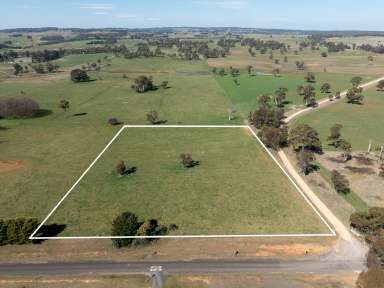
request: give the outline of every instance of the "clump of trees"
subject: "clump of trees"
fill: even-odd
[[[200,163],[199,161],[195,161],[192,157],[191,154],[187,153],[188,154],[181,154],[180,157],[180,161],[182,165],[186,168],[192,168],[199,165]]]
[[[266,94],[259,96],[258,101],[259,108],[249,115],[249,123],[260,130],[257,134],[266,146],[273,149],[277,149],[286,145],[287,141],[287,128],[283,124],[284,114],[284,110],[279,107],[274,107],[271,96]],[[286,90],[283,88],[277,91],[274,99],[276,106],[278,104],[282,105],[283,100],[285,97]]]
[[[142,222],[140,222],[138,218],[134,213],[128,212],[124,212],[115,218],[112,224],[112,236],[144,236],[149,238],[143,239],[113,239],[112,242],[114,247],[119,248],[127,247],[133,245],[140,245],[148,243],[156,239],[150,237],[154,237],[167,234],[169,230],[178,226],[172,224],[169,228],[163,225],[159,225],[158,221],[156,219],[152,219]]]
[[[17,218],[15,219],[4,220],[0,219],[0,245],[19,245],[32,243],[32,240],[29,239],[30,235],[35,231],[39,224],[37,219],[33,218]]]
[[[322,153],[322,144],[319,137],[318,133],[311,127],[305,124],[303,124],[291,129],[288,134],[288,143],[292,146],[296,153],[297,163],[302,173],[307,175],[317,169],[317,165],[315,163],[316,158],[315,153]]]
[[[30,118],[35,116],[40,110],[38,103],[31,99],[26,97],[2,97],[0,100],[0,118],[13,119],[17,119]]]
[[[133,89],[138,93],[144,93],[151,90],[154,90],[155,88],[152,77],[150,77],[142,75],[142,76],[137,77],[134,81],[134,83],[132,86]]]
[[[348,179],[346,177],[336,170],[333,170],[331,173],[331,180],[334,187],[337,192],[340,193],[346,194],[350,193],[350,187]]]
[[[75,69],[71,71],[70,76],[72,81],[76,83],[82,82],[86,82],[90,81],[90,78],[86,71],[85,71],[81,69]]]

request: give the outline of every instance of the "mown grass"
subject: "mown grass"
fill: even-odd
[[[319,133],[321,139],[324,144],[324,149],[331,150],[332,148],[326,144],[330,127],[337,123],[344,125],[341,133],[343,137],[352,144],[353,151],[367,151],[369,140],[373,140],[374,145],[377,146],[384,144],[384,131],[383,127],[384,107],[384,93],[371,89],[364,92],[365,97],[363,105],[357,105],[347,104],[344,100],[319,110],[315,111],[296,120],[295,125],[302,123],[306,123],[316,129]]]
[[[268,155],[262,149],[247,129],[169,128],[153,129],[127,128],[112,145],[85,177],[48,222],[68,225],[63,235],[69,236],[110,235],[110,224],[116,216],[125,211],[130,211],[139,215],[142,220],[154,218],[165,224],[176,224],[180,229],[174,233],[180,235],[219,234],[305,233],[316,233],[327,232],[326,228]],[[200,160],[200,165],[191,169],[184,168],[180,163],[179,157],[180,153],[191,153],[195,160]],[[137,167],[137,173],[121,177],[115,171],[115,166],[119,160],[124,160],[129,167]]]

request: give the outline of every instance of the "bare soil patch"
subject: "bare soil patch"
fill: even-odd
[[[0,173],[8,172],[16,170],[21,168],[22,166],[23,168],[24,162],[21,160],[0,160]]]

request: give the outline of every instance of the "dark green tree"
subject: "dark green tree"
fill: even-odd
[[[125,212],[115,218],[112,224],[112,236],[135,236],[140,226],[140,224],[136,215],[130,212]],[[131,245],[133,241],[133,239],[113,239],[112,242],[114,247],[119,248],[125,247]]]

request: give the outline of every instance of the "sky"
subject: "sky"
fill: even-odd
[[[311,30],[373,30],[384,31],[384,22],[382,18],[384,5],[383,0],[369,0],[365,1],[353,0],[215,0],[94,0],[87,1],[81,0],[1,0],[0,15],[0,28],[41,27],[51,26],[64,28],[68,27],[91,28],[116,27],[127,28],[164,27],[180,27],[184,26],[203,27],[232,27],[273,28]]]

